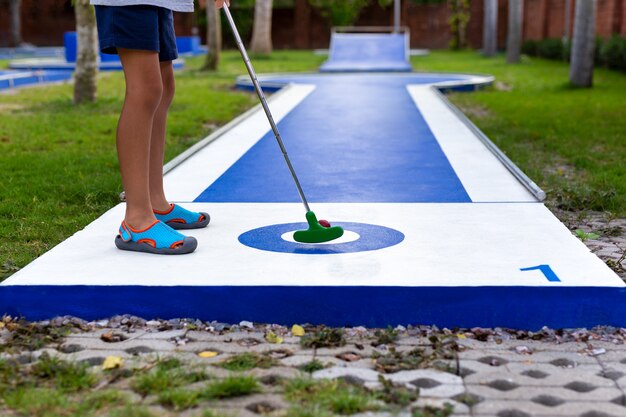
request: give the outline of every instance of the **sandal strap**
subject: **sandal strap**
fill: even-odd
[[[202,221],[203,215],[200,213],[191,211],[184,208],[171,202],[169,211],[161,211],[153,210],[158,219],[166,223],[171,222],[181,223],[186,224],[191,224],[197,222]]]
[[[161,221],[157,220],[147,228],[142,230],[135,230],[124,221],[121,224],[119,234],[124,241],[127,242],[131,240],[138,243],[146,243],[158,249],[165,248],[173,248],[178,245],[182,244],[186,236],[178,232]]]

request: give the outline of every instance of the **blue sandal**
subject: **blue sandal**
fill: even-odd
[[[120,225],[119,234],[114,241],[116,245],[120,250],[125,250],[158,254],[167,254],[171,255],[180,254],[185,254],[193,252],[197,246],[197,240],[192,237],[188,237],[174,230],[161,221],[156,220],[152,225],[145,229],[141,230],[135,230],[124,222]]]
[[[154,213],[157,219],[163,222],[174,229],[193,229],[204,228],[209,224],[210,218],[209,214],[202,212],[194,212],[187,210],[176,204],[170,204],[170,209],[166,211],[161,211],[153,210]]]

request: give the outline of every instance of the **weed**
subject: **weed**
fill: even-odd
[[[594,240],[599,238],[600,236],[599,234],[592,232],[585,232],[585,231],[581,229],[577,229],[576,231],[575,229],[575,235],[583,242],[589,239]]]
[[[91,410],[99,410],[105,407],[109,407],[116,406],[114,407],[124,406],[130,403],[129,396],[124,392],[116,390],[107,390],[105,391],[95,391],[89,394],[82,402],[79,408],[84,412]]]
[[[382,385],[382,389],[376,393],[378,398],[388,404],[398,405],[399,406],[404,407],[417,400],[419,396],[419,389],[410,389],[404,386],[395,386],[392,381],[385,379],[381,374],[379,377],[379,381]]]
[[[429,338],[430,345],[416,348],[408,352],[404,353],[399,352],[393,347],[389,349],[389,353],[383,354],[376,352],[372,355],[377,370],[386,373],[391,373],[403,370],[418,369],[422,369],[428,367],[437,360],[442,359],[458,359],[456,353],[459,348],[457,343],[453,338],[446,336],[440,338],[432,334]]]
[[[218,365],[226,369],[233,371],[243,371],[255,368],[270,368],[276,363],[272,358],[266,355],[262,355],[252,352],[244,352],[246,353],[239,354],[229,358],[219,363]]]
[[[301,345],[306,348],[340,347],[346,344],[345,340],[343,330],[338,328],[324,328],[319,331],[314,333],[308,333],[301,338]]]
[[[6,359],[0,359],[0,398],[3,396],[4,392],[17,386],[21,385],[23,382],[24,376],[20,369],[19,364],[15,361],[10,360]]]
[[[412,417],[448,417],[452,414],[454,409],[452,405],[447,403],[442,407],[437,407],[431,406],[419,407],[412,410]]]
[[[292,407],[287,410],[286,417],[333,417],[332,413],[316,404],[311,405],[303,406],[296,406]]]
[[[52,343],[60,343],[69,332],[69,327],[60,327],[46,326],[35,323],[29,323],[22,319],[13,320],[9,318],[5,317],[2,322],[6,328],[10,332],[6,343],[0,344],[0,351],[13,352],[17,352],[25,350],[30,351],[38,350]]]
[[[132,381],[131,386],[134,391],[144,396],[151,394],[156,394],[161,393],[167,390],[200,381],[206,380],[210,377],[203,371],[187,371],[181,367],[182,363],[180,360],[172,358],[160,362],[151,370],[138,376]]]
[[[59,390],[46,388],[24,387],[20,387],[16,389],[9,391],[5,394],[3,399],[5,404],[10,408],[16,411],[18,414],[30,417],[52,417],[57,415],[62,410],[67,409],[70,405],[70,401],[64,393]]]
[[[399,337],[398,331],[391,326],[388,326],[388,328],[383,330],[377,330],[374,335],[376,338],[376,340],[372,342],[372,346],[386,345],[394,343]]]
[[[300,366],[299,367],[300,370],[308,373],[312,373],[314,372],[325,368],[324,364],[318,360],[314,359]]]
[[[66,392],[78,391],[83,389],[90,388],[96,381],[95,375],[89,373],[86,364],[80,364],[64,361],[56,357],[52,357],[45,352],[40,357],[38,362],[33,366],[31,371],[33,376],[43,380],[47,380],[56,387]]]
[[[161,392],[156,401],[161,405],[171,408],[177,411],[189,409],[196,406],[200,400],[200,392],[196,390],[192,390],[184,388]]]
[[[218,413],[213,410],[207,409],[208,410],[204,410],[202,414],[202,417],[226,417],[225,415]]]
[[[254,377],[250,376],[232,376],[220,380],[214,381],[205,388],[201,395],[203,398],[210,399],[218,399],[249,395],[260,391],[261,389],[260,385]]]
[[[145,407],[141,406],[133,405],[129,404],[122,408],[114,410],[110,413],[108,417],[157,417],[150,410]]]
[[[301,409],[302,415],[314,415],[339,414],[346,415],[373,410],[376,410],[380,408],[375,395],[360,387],[349,385],[343,381],[337,380],[321,380],[317,381],[310,378],[296,378],[287,382],[285,388],[285,396],[291,402],[297,403]],[[295,411],[289,412],[294,415]]]

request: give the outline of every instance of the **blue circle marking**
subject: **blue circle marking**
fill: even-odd
[[[240,243],[249,247],[267,251],[276,252],[313,255],[351,253],[377,250],[393,246],[402,242],[405,238],[404,234],[394,229],[382,226],[361,223],[343,222],[336,222],[332,226],[341,226],[344,230],[353,232],[359,235],[358,239],[350,242],[340,243],[309,244],[303,243],[291,242],[281,239],[283,234],[291,231],[308,229],[308,225],[304,223],[291,223],[271,225],[251,230],[240,235],[238,239]]]

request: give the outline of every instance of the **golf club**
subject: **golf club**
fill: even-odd
[[[291,162],[289,158],[285,147],[262,90],[259,84],[257,77],[233,19],[228,6],[225,2],[223,8],[239,50],[252,82],[257,95],[260,101],[290,172],[296,186],[298,192],[306,211],[306,217],[309,228],[306,230],[299,230],[294,233],[294,240],[305,243],[321,243],[330,241],[338,238],[342,236],[344,232],[342,228],[337,226],[329,227],[322,226],[318,221],[314,212],[312,212]]]

